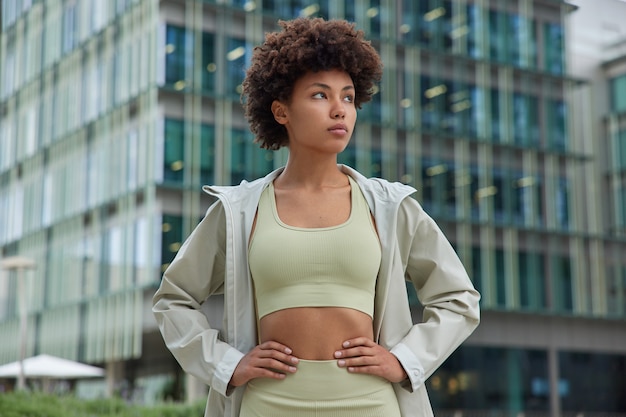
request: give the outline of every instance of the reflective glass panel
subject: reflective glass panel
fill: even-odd
[[[562,25],[554,23],[546,23],[544,26],[544,62],[545,60],[544,69],[550,73],[559,75],[564,73],[564,34]]]
[[[562,412],[623,412],[626,408],[626,377],[626,356],[594,353],[570,352],[559,352],[559,367],[561,374],[561,379],[559,383],[559,394]]]
[[[552,263],[551,274],[553,305],[555,311],[569,312],[573,311],[573,289],[571,260],[569,258],[560,256],[553,256],[551,262]]]
[[[610,82],[611,86],[611,106],[613,112],[622,112],[626,111],[626,74],[613,78]]]
[[[270,151],[260,148],[258,144],[253,142],[253,136],[251,132],[247,130],[237,129],[231,129],[231,141],[232,145],[231,154],[231,184],[239,184],[243,179],[252,180],[258,178],[268,173],[273,168],[273,163],[274,151]]]
[[[501,412],[506,409],[509,415],[515,415],[523,411],[549,411],[549,393],[547,352],[538,350],[510,349],[462,346],[450,356],[447,360],[426,382],[430,399],[437,415],[437,410],[479,410],[483,412]]]
[[[183,220],[181,216],[164,214],[162,222],[161,260],[162,270],[163,272],[174,258],[184,240],[182,226]]]
[[[169,182],[182,183],[184,174],[184,122],[180,120],[165,119],[164,151],[164,181]]]
[[[182,27],[168,25],[166,32],[166,66],[165,79],[168,86],[181,90],[185,88],[186,84],[186,68],[192,68],[193,58],[193,39],[190,32]]]

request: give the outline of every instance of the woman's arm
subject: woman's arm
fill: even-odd
[[[220,332],[212,327],[199,306],[211,295],[222,292],[225,278],[225,265],[226,223],[224,209],[221,203],[217,202],[210,207],[205,216],[185,242],[164,274],[159,288],[153,297],[153,312],[166,345],[180,364],[184,371],[195,376],[223,395],[230,393],[228,384],[235,369],[244,354],[218,338]]]
[[[480,295],[475,289],[463,265],[449,242],[432,218],[427,215],[417,201],[409,197],[401,204],[398,221],[398,233],[400,244],[402,261],[406,268],[406,276],[414,285],[418,298],[424,309],[422,322],[415,324],[401,342],[391,350],[408,369],[421,368],[421,372],[407,372],[409,379],[405,384],[407,389],[413,390],[423,383],[476,328],[480,322],[479,305]]]

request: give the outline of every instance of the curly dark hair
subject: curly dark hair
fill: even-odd
[[[355,29],[355,25],[343,20],[325,20],[321,18],[298,18],[290,21],[279,21],[282,31],[266,34],[265,42],[259,46],[255,47],[250,66],[243,81],[242,102],[251,131],[255,134],[255,140],[262,148],[276,150],[288,144],[288,136],[285,127],[276,121],[271,110],[273,100],[288,102],[291,96],[295,82],[309,71],[343,70],[349,74],[355,87],[355,106],[361,109],[361,104],[370,101],[374,92],[374,86],[382,78],[382,62],[378,54],[369,41],[365,40],[363,31]]]

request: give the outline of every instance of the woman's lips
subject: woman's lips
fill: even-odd
[[[344,134],[348,133],[348,129],[346,125],[344,124],[336,124],[328,129],[331,133],[340,134]]]

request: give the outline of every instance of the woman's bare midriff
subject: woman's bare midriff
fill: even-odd
[[[334,352],[342,348],[342,343],[349,339],[363,336],[373,339],[373,329],[372,320],[370,316],[360,311],[348,308],[334,307],[299,307],[276,311],[265,316],[260,321],[260,338],[262,342],[272,340],[282,343],[293,350],[293,355],[301,359],[310,360],[327,360],[334,359]]]

